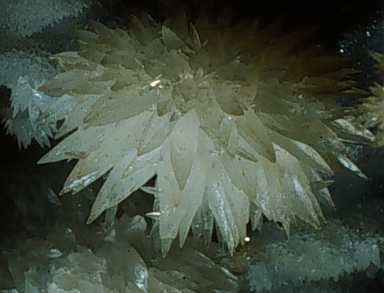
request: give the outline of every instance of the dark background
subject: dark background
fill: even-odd
[[[384,7],[382,1],[378,0],[365,1],[331,0],[295,1],[297,0],[255,0],[251,1],[239,0],[210,0],[206,1],[202,0],[188,0],[184,1],[176,0],[135,0],[131,1],[119,0],[112,1],[102,0],[101,2],[107,10],[106,14],[113,18],[117,17],[122,18],[126,17],[127,13],[138,13],[144,10],[149,12],[154,17],[160,19],[164,19],[177,12],[179,7],[187,10],[190,15],[194,16],[207,13],[214,15],[215,13],[227,11],[229,15],[238,20],[244,19],[261,18],[267,21],[272,21],[283,18],[287,20],[287,25],[297,26],[320,25],[324,34],[324,41],[331,43],[337,41],[343,34],[368,24],[377,18],[381,14],[380,10]]]

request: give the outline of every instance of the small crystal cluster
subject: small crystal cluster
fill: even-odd
[[[0,12],[0,31],[8,34],[12,34],[21,37],[26,37],[50,27],[66,18],[79,16],[88,6],[90,2],[89,0],[19,0],[13,0],[11,1],[2,1]]]
[[[288,241],[277,241],[272,239],[265,233],[266,237],[262,240],[266,243],[264,250],[262,261],[257,261],[252,264],[248,273],[251,289],[256,292],[270,291],[279,292],[279,288],[299,287],[312,282],[318,282],[324,280],[328,283],[332,281],[336,282],[346,275],[350,275],[355,272],[364,272],[373,264],[377,269],[381,267],[380,253],[380,243],[382,244],[384,239],[376,236],[357,232],[344,226],[337,222],[331,222],[323,229],[317,233],[301,232],[291,236]]]
[[[307,47],[304,42],[309,32],[280,35],[271,27],[261,29],[250,23],[231,26],[219,22],[213,24],[203,19],[190,26],[182,17],[161,26],[149,17],[133,17],[128,29],[110,28],[95,22],[86,30],[78,32],[80,50],[61,53],[55,56],[63,71],[42,86],[40,90],[60,101],[72,97],[67,113],[56,137],[67,137],[40,160],[44,163],[75,159],[79,161],[64,184],[63,192],[77,192],[103,176],[108,175],[92,208],[88,222],[92,222],[104,211],[114,207],[156,176],[155,186],[143,188],[155,196],[154,210],[159,224],[159,232],[164,255],[177,235],[182,246],[191,229],[194,236],[210,241],[215,226],[219,240],[231,251],[246,238],[247,222],[256,228],[264,216],[269,220],[281,223],[287,233],[292,222],[296,219],[318,226],[324,218],[318,201],[332,203],[327,187],[333,172],[329,162],[337,162],[364,178],[358,167],[348,159],[343,142],[373,141],[372,133],[354,124],[352,118],[344,118],[344,112],[335,99],[355,93],[351,76],[354,72],[341,57],[329,57],[317,47]]]
[[[59,105],[50,97],[37,90],[46,80],[52,78],[57,72],[55,68],[50,64],[47,57],[43,55],[39,56],[33,53],[17,51],[6,52],[0,55],[0,84],[6,86],[11,89],[11,99],[10,112],[3,118],[7,132],[16,136],[20,147],[26,147],[30,145],[32,140],[36,140],[42,146],[50,144],[50,140],[56,130],[57,117],[52,117],[47,114],[51,112],[50,108],[56,106],[55,113],[59,112],[63,105]]]

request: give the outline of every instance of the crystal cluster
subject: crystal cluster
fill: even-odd
[[[88,6],[90,2],[89,0],[19,0],[13,0],[11,1],[3,1],[0,11],[0,31],[8,34],[12,34],[21,37],[26,37],[50,27],[62,21],[66,18],[77,17],[83,13]]]
[[[11,103],[9,113],[3,118],[7,132],[16,136],[21,147],[26,147],[31,144],[32,140],[36,140],[41,146],[48,145],[56,129],[57,118],[49,115],[51,107],[55,107],[56,103],[51,98],[37,90],[46,80],[52,78],[57,72],[55,67],[51,65],[47,57],[42,54],[41,56],[28,52],[13,51],[0,54],[0,84],[6,86],[11,89]],[[57,114],[61,109],[54,109]],[[64,105],[56,105],[61,108]]]
[[[190,25],[182,18],[160,25],[149,17],[133,17],[128,28],[109,28],[99,23],[92,23],[88,29],[78,32],[80,50],[57,54],[55,58],[63,70],[39,89],[56,99],[57,103],[67,105],[67,113],[48,113],[52,117],[65,118],[55,137],[65,139],[41,159],[39,163],[45,163],[75,159],[79,161],[66,181],[62,192],[77,192],[107,174],[107,178],[94,203],[88,222],[92,222],[106,210],[114,207],[141,187],[155,196],[153,211],[157,216],[164,255],[178,235],[181,247],[191,229],[195,237],[210,241],[215,228],[219,239],[232,252],[246,237],[246,228],[249,221],[255,229],[264,216],[269,220],[281,223],[288,234],[292,222],[298,219],[317,227],[323,219],[319,201],[332,203],[327,187],[333,174],[330,162],[337,162],[364,178],[358,167],[348,159],[343,142],[373,141],[372,133],[354,124],[353,119],[347,118],[335,99],[355,93],[351,76],[354,72],[341,57],[328,56],[317,47],[309,47],[305,45],[308,32],[279,35],[273,27],[261,29],[255,24],[241,24],[233,27],[221,22],[210,23],[204,19]],[[155,187],[143,187],[155,175]]]
[[[300,232],[292,235],[288,241],[274,240],[267,233],[263,233],[265,246],[262,260],[256,261],[250,266],[248,276],[252,290],[256,292],[268,291],[279,292],[279,288],[301,287],[312,282],[319,282],[323,280],[327,282],[336,282],[346,275],[350,275],[355,272],[366,271],[372,264],[377,268],[381,268],[380,252],[380,245],[382,245],[384,239],[376,236],[357,232],[344,226],[337,222],[331,222],[323,229],[317,233]]]

